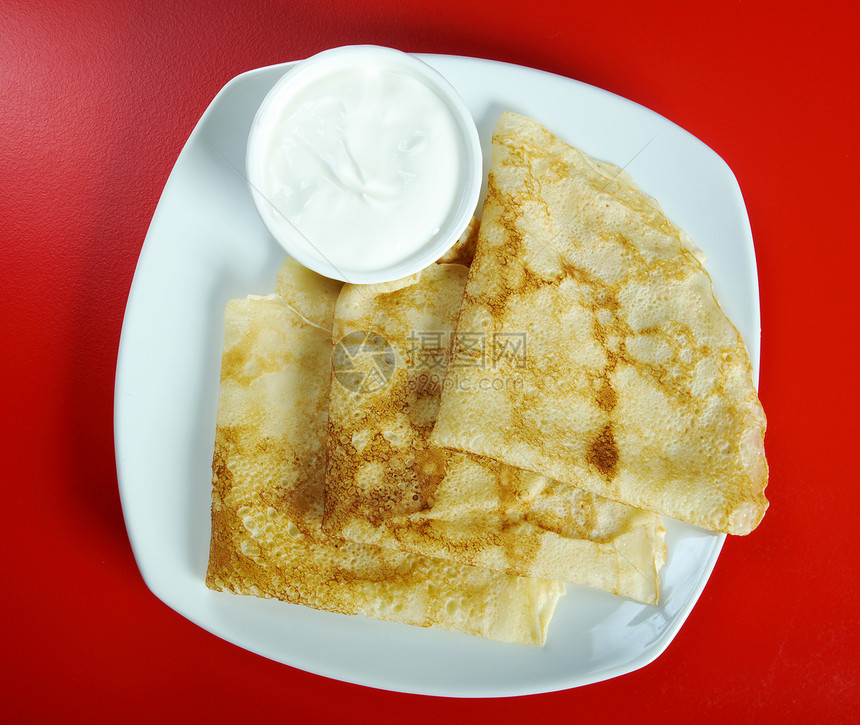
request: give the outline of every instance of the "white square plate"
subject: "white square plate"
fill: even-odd
[[[661,604],[651,606],[571,584],[560,602],[544,648],[497,643],[459,634],[327,613],[275,601],[212,592],[204,586],[210,529],[211,460],[216,419],[224,306],[228,299],[272,292],[283,252],[258,219],[242,174],[246,139],[253,115],[265,95],[289,64],[244,73],[228,83],[208,107],[176,162],[155,213],[139,259],[126,310],[118,358],[115,393],[115,444],[122,506],[134,554],[147,585],[167,605],[215,635],[276,661],[332,678],[397,691],[446,696],[506,696],[561,690],[610,678],[647,665],[668,646],[696,602],[716,562],[725,537],[667,520],[668,562],[662,573]],[[739,187],[728,166],[701,142],[659,115],[610,93],[559,76],[502,63],[447,56],[419,56],[442,72],[459,91],[477,121],[488,171],[491,132],[500,113],[506,109],[531,117],[591,155],[624,167],[706,253],[717,297],[746,340],[757,376],[760,334],[757,275],[751,231]]]

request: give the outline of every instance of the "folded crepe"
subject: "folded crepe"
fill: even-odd
[[[479,331],[488,342],[486,354],[498,376],[520,375],[522,385],[499,389],[478,386],[486,372],[476,365],[479,355],[472,346],[460,344],[452,353],[451,367],[464,383],[444,389],[432,443],[496,459],[591,492],[717,531],[744,534],[755,528],[766,511],[767,466],[763,445],[766,420],[754,387],[749,356],[739,333],[721,310],[699,252],[688,237],[668,220],[655,200],[643,193],[624,172],[570,147],[535,122],[506,112],[500,118],[493,139],[493,161],[475,256],[458,321],[458,338]],[[515,355],[510,340],[521,342]]]
[[[478,218],[472,218],[454,245],[444,254],[440,258],[436,263],[443,264],[454,263],[469,266],[473,260],[477,242],[479,227],[480,224]]]
[[[443,561],[329,538],[322,533],[326,432],[330,378],[331,317],[340,283],[322,278],[288,259],[279,273],[278,294],[230,301],[227,306],[213,472],[212,534],[206,583],[211,589],[271,598],[345,614],[362,614],[379,619],[450,629],[505,641],[541,644],[563,585],[552,581],[515,577]]]
[[[664,531],[659,516],[579,490],[573,490],[546,477],[485,458],[429,445],[443,387],[461,382],[445,375],[449,348],[466,281],[467,268],[458,264],[439,264],[398,282],[373,285],[345,285],[337,301],[333,332],[335,344],[328,436],[324,531],[332,535],[525,576],[549,578],[588,585],[651,603],[658,599],[658,571],[665,559]],[[500,379],[487,367],[478,386],[518,386],[517,378]]]

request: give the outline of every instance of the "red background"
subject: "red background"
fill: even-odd
[[[0,662],[0,711],[26,722],[82,715],[95,722],[111,719],[330,721],[483,722],[542,717],[609,722],[765,721],[810,722],[848,721],[860,705],[856,531],[860,498],[855,464],[858,389],[855,357],[858,236],[858,18],[846,3],[724,2],[570,3],[448,0],[348,2],[309,0],[232,3],[203,0],[172,2],[0,2],[0,325],[2,344],[3,623]],[[757,249],[763,319],[761,397],[769,417],[770,510],[757,532],[728,541],[709,585],[679,636],[654,664],[614,680],[566,692],[504,700],[453,700],[393,694],[327,680],[258,657],[210,635],[167,608],[147,590],[136,568],[122,521],[113,454],[112,418],[114,370],[125,302],[151,216],[174,161],[201,113],[229,78],[255,67],[304,57],[327,47],[357,42],[388,45],[409,51],[478,56],[532,66],[597,85],[655,109],[702,139],[731,165],[745,195]]]

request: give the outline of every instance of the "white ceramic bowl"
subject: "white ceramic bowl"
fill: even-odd
[[[439,259],[459,238],[475,212],[482,184],[482,160],[480,143],[474,120],[453,86],[436,70],[412,55],[380,46],[360,45],[334,48],[297,63],[275,84],[258,109],[249,133],[246,156],[246,172],[252,198],[259,214],[272,236],[299,262],[325,276],[353,283],[373,283],[396,280],[419,271]],[[296,93],[304,93],[329,75],[348,69],[361,68],[364,64],[416,79],[440,100],[454,122],[457,150],[460,160],[458,177],[450,181],[458,187],[436,233],[407,254],[401,251],[375,248],[374,252],[382,261],[374,261],[371,269],[366,260],[355,264],[327,255],[325,248],[303,234],[280,212],[267,193],[264,167],[269,151],[278,140],[278,116]],[[349,229],[349,219],[343,219],[343,227]]]

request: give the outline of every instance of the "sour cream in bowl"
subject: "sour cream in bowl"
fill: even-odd
[[[480,143],[473,118],[451,84],[430,66],[410,54],[378,46],[345,46],[323,52],[295,65],[279,80],[265,98],[253,121],[247,145],[246,172],[253,201],[270,234],[299,262],[325,276],[353,283],[373,283],[395,280],[421,270],[441,257],[459,237],[475,212],[481,186],[482,166]]]

